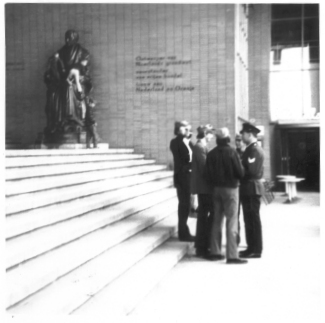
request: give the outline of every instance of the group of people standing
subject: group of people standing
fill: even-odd
[[[175,122],[174,134],[175,138],[170,141],[170,147],[174,160],[174,185],[177,191],[178,203],[178,235],[180,241],[195,241],[196,256],[211,260],[222,260],[226,258],[228,264],[244,264],[248,261],[242,258],[260,258],[263,250],[262,237],[262,227],[260,217],[260,205],[264,186],[262,181],[264,156],[262,148],[258,145],[257,137],[260,130],[251,123],[244,123],[240,134],[236,135],[236,149],[230,145],[231,138],[228,128],[215,129],[209,124],[197,127],[197,141],[195,145],[191,141],[192,132],[191,126],[187,121]],[[190,213],[191,203],[191,198],[194,194],[198,196],[198,210],[196,232],[196,237],[191,235],[187,222]],[[246,237],[247,249],[238,253],[238,245],[240,240],[239,229],[239,221],[240,205],[242,205]],[[222,231],[225,217],[226,219],[226,256],[222,252]],[[216,136],[216,147],[209,151],[208,143]]]

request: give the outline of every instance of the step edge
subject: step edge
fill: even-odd
[[[117,214],[111,218],[107,219],[107,222],[101,223],[104,221],[96,221],[99,223],[92,224],[96,227],[92,227],[90,231],[86,230],[83,231],[75,229],[74,234],[68,237],[62,242],[51,242],[51,241],[47,243],[46,249],[35,252],[31,252],[30,249],[21,251],[21,257],[16,256],[17,260],[13,261],[14,263],[6,268],[6,270],[12,270],[16,267],[24,264],[37,258],[41,257],[46,254],[54,250],[65,246],[89,235],[94,234],[98,231],[104,229],[108,226],[124,220],[134,215],[145,212],[149,209],[162,204],[166,203],[175,198],[172,196],[167,198],[160,201],[153,205],[150,204],[142,208],[138,207],[134,209],[122,210]],[[45,229],[52,226],[50,226],[43,228]]]
[[[35,210],[41,208],[61,203],[71,202],[77,199],[90,197],[95,195],[104,194],[115,190],[142,184],[152,182],[163,180],[171,177],[172,175],[166,173],[164,177],[163,174],[158,174],[165,172],[154,171],[149,174],[136,174],[128,176],[122,177],[124,181],[125,180],[130,177],[137,177],[141,176],[145,177],[149,177],[148,179],[130,184],[125,183],[120,187],[117,183],[115,187],[101,188],[100,187],[105,183],[101,183],[97,190],[93,188],[93,191],[89,192],[85,191],[77,192],[74,196],[71,192],[69,197],[65,196],[63,191],[66,189],[70,190],[72,186],[76,188],[76,189],[87,190],[87,186],[93,185],[98,182],[113,181],[118,181],[122,178],[110,179],[106,179],[74,185],[59,187],[60,193],[55,195],[54,192],[49,192],[52,190],[58,190],[58,188],[53,188],[46,190],[36,191],[38,192],[24,193],[26,194],[35,196],[26,196],[21,198],[25,198],[30,201],[25,204],[23,200],[16,204],[14,202],[14,206],[8,207],[8,203],[12,197],[14,199],[18,196],[25,195],[21,194],[9,197],[6,198],[6,204],[5,211],[7,216],[13,216],[16,214],[35,209]],[[37,199],[37,194],[45,193],[51,195],[46,203],[44,195],[41,199]],[[33,199],[38,200],[38,203],[34,204]],[[52,198],[54,194],[55,198]]]
[[[102,177],[93,179],[89,173],[88,177],[86,172],[84,176],[87,178],[82,179],[85,181],[76,181],[79,177],[76,176],[75,183],[72,178],[69,186],[68,184],[60,186],[59,180],[54,180],[53,176],[49,176],[47,186],[43,184],[44,188],[38,190],[32,191],[10,192],[9,194],[5,193],[5,196],[10,198],[11,197],[24,194],[47,190],[58,188],[84,184],[109,179],[126,178],[124,177],[150,173],[162,171],[167,171],[171,172],[166,165],[152,165],[148,164],[148,169],[142,170],[141,169],[137,172],[125,175],[123,173],[115,176],[112,173],[112,177]],[[19,185],[18,181],[11,181],[11,185]],[[36,178],[24,179],[27,181],[32,181]],[[135,166],[131,168],[144,167],[144,166]],[[92,172],[100,173],[100,170]],[[15,191],[15,188],[12,188],[11,191]],[[103,170],[102,172],[108,171],[107,170]],[[130,167],[125,168],[129,169]],[[156,169],[153,168],[156,167]],[[29,188],[32,189],[34,188]]]
[[[131,165],[125,165],[121,167],[118,165],[114,165],[112,166],[110,162],[106,163],[112,167],[93,168],[87,169],[83,169],[76,171],[72,172],[75,174],[82,173],[87,173],[92,171],[111,170],[121,168],[127,168],[141,166],[147,165],[151,165],[156,163],[156,161],[152,159],[140,159],[135,161],[139,161],[142,163],[129,164]],[[47,177],[64,175],[69,174],[71,174],[71,169],[70,171],[66,171],[58,170],[59,171],[42,174],[37,174],[30,172],[33,174],[23,175],[19,175],[12,174],[14,175],[5,177],[5,181],[15,181],[29,179],[37,177],[43,177],[41,178]]]
[[[27,232],[16,233],[7,237],[6,239],[13,239],[18,236],[49,226],[66,221],[71,220],[74,218],[88,214],[94,212],[107,209],[118,204],[122,203],[135,198],[148,195],[152,193],[155,193],[161,190],[170,190],[172,186],[171,181],[164,179],[156,182],[164,183],[164,185],[156,187],[151,188],[145,187],[146,190],[144,192],[140,192],[140,194],[132,193],[132,195],[124,196],[126,195],[115,193],[118,194],[109,200],[103,196],[110,194],[110,192],[102,193],[102,199],[99,201],[92,202],[92,204],[86,211],[84,208],[78,209],[75,213],[66,215],[59,218],[58,217],[49,219],[40,223],[41,222],[34,220],[26,225],[30,227]],[[26,216],[30,216],[30,213],[33,213],[34,210],[27,211],[10,215],[9,217],[22,216],[26,213]],[[144,183],[132,186],[132,189],[142,185],[144,186],[148,186],[153,182]],[[122,191],[128,190],[130,187],[126,187],[119,189]],[[39,208],[34,211],[38,213],[43,208]],[[71,203],[77,204],[78,198]],[[41,216],[36,214],[34,217],[38,218]],[[69,207],[70,209],[74,206],[70,204]],[[57,205],[55,204],[48,207],[51,207]],[[35,226],[36,223],[39,226]],[[47,207],[44,207],[45,210]]]
[[[69,269],[64,270],[64,272],[53,274],[53,270],[50,274],[47,273],[46,277],[41,279],[48,281],[40,283],[43,287],[38,287],[32,291],[29,290],[27,295],[23,297],[21,296],[17,296],[18,300],[12,300],[12,299],[7,302],[6,309],[9,309],[27,299],[30,295],[34,294],[40,290],[52,284],[52,283],[65,276],[94,259],[98,257],[108,250],[120,244],[139,233],[149,228],[175,213],[175,209],[167,214],[165,214],[160,218],[156,219],[150,224],[146,224],[145,226],[137,224],[135,229],[133,228],[132,232],[128,231],[122,239],[114,242],[105,247],[105,250],[101,249],[101,251],[97,250],[93,253],[91,258],[70,266],[69,265]],[[25,284],[24,291],[20,294],[26,294],[27,289]],[[29,289],[34,289],[30,285]]]
[[[36,149],[5,149],[5,157],[11,158],[20,157],[28,157],[51,156],[62,156],[70,155],[74,156],[81,155],[99,155],[127,153],[135,153],[135,150],[132,148],[108,148],[107,150],[101,149],[96,150],[84,149],[50,149],[46,150]],[[32,154],[37,153],[38,154]]]
[[[96,297],[103,297],[107,298],[107,294],[111,295],[112,291],[108,291],[112,284],[122,285],[126,283],[124,281],[128,279],[130,275],[136,277],[133,273],[138,273],[139,269],[147,264],[147,262],[152,262],[162,250],[169,250],[171,244],[176,250],[171,254],[167,255],[169,261],[165,268],[152,274],[154,280],[150,284],[145,286],[145,291],[142,291],[140,295],[138,295],[130,302],[129,298],[121,304],[117,304],[124,307],[125,311],[124,313],[116,313],[115,308],[113,311],[105,310],[105,317],[111,317],[112,314],[125,316],[130,314],[143,299],[161,282],[171,269],[172,270],[183,257],[185,257],[189,250],[189,243],[179,242],[177,238],[173,238],[173,234],[161,244],[155,248],[138,262],[136,263],[116,279],[95,294],[84,303],[67,314],[77,314],[78,310],[82,310],[82,307]],[[101,296],[100,295],[103,291],[105,295]],[[105,293],[105,288],[109,289]],[[94,309],[99,308],[96,305]],[[173,233],[177,233],[175,229]],[[112,287],[116,289],[116,285]],[[166,259],[165,255],[164,259]]]
[[[70,160],[51,162],[53,163],[41,162],[27,165],[22,163],[23,164],[11,165],[7,165],[5,162],[5,169],[11,170],[16,168],[20,169],[24,168],[30,168],[43,166],[47,166],[47,167],[63,165],[70,164],[77,164],[98,163],[103,162],[122,161],[137,160],[141,159],[145,159],[145,155],[143,154],[132,154],[126,155],[122,157],[123,154],[117,154],[115,155],[113,154],[108,157],[117,156],[121,158],[113,159],[108,158],[106,159],[97,159],[83,160],[75,161],[77,160],[69,161]],[[26,159],[26,157],[21,157],[22,159]],[[73,157],[79,157],[78,155],[76,156],[70,156]]]

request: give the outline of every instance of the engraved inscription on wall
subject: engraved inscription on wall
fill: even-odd
[[[177,58],[177,56],[161,57],[151,57],[137,56],[135,59],[135,91],[139,93],[144,92],[172,92],[185,91],[192,92],[195,88],[189,84],[183,85],[186,83],[186,79],[190,79],[186,72],[190,73],[191,60],[182,60]]]

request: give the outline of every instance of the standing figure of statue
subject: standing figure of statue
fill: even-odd
[[[47,87],[46,115],[47,119],[47,125],[45,129],[45,134],[49,142],[56,142],[66,138],[68,134],[72,135],[81,132],[84,126],[84,121],[86,113],[86,99],[89,95],[92,89],[92,83],[88,68],[89,60],[89,52],[78,43],[79,37],[77,32],[73,30],[68,30],[65,34],[65,45],[49,58],[48,67],[44,76],[44,80]]]

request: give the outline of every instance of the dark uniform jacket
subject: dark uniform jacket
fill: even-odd
[[[177,180],[177,176],[182,173],[190,173],[191,171],[190,153],[188,149],[183,140],[183,136],[178,136],[171,140],[170,145],[170,149],[173,155],[174,161],[174,184],[176,188],[178,183]],[[191,141],[189,143],[190,148],[193,149],[193,145]]]
[[[208,147],[201,142],[199,139],[193,148],[192,163],[191,186],[191,194],[212,194],[212,186],[208,182],[206,170],[206,160],[208,152]]]
[[[262,149],[256,141],[248,146],[246,148],[242,157],[242,163],[244,167],[245,171],[245,175],[241,181],[240,192],[242,196],[263,195],[264,190],[264,186],[262,181],[264,168],[263,164],[264,162],[264,153]]]
[[[208,153],[207,157],[206,168],[208,177],[210,182],[214,187],[218,187],[235,188],[239,186],[239,181],[244,175],[244,170],[240,161],[238,154],[235,149],[228,144],[219,145],[213,149]]]

